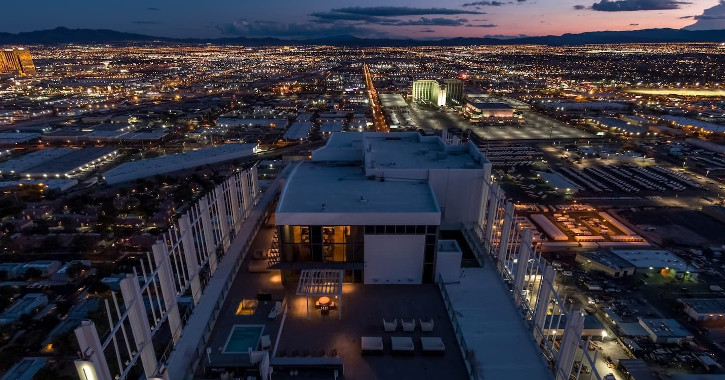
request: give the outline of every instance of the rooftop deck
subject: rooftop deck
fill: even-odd
[[[295,296],[292,288],[288,289],[289,308],[276,356],[287,357],[294,353],[301,355],[308,352],[312,355],[333,351],[344,360],[345,374],[341,379],[352,380],[391,379],[466,379],[467,375],[463,359],[456,342],[455,335],[438,288],[434,284],[418,285],[376,285],[344,284],[341,308],[331,311],[329,315],[323,316],[320,311],[314,308],[314,300],[310,297],[309,319],[304,297]],[[441,337],[446,349],[444,355],[432,356],[422,354],[420,336]],[[412,355],[400,356],[392,352],[391,337],[412,337],[416,349]],[[384,349],[382,355],[363,355],[361,351],[361,340],[362,336],[373,337],[382,337]],[[333,379],[332,372],[305,372],[301,371],[294,379]],[[417,319],[434,319],[434,331],[421,333]],[[403,332],[399,320],[416,318],[416,328],[414,332]],[[397,318],[399,325],[395,332],[384,332],[382,318],[391,321]],[[286,379],[287,374],[275,371],[274,379]],[[338,319],[338,312],[342,312],[342,318]]]
[[[309,297],[309,310],[304,297],[295,295],[297,285],[291,284],[285,287],[280,282],[279,270],[262,273],[249,273],[248,266],[253,259],[250,254],[242,264],[228,296],[221,309],[219,318],[209,338],[210,363],[205,356],[195,378],[217,378],[222,372],[249,366],[249,356],[245,354],[225,353],[224,348],[235,325],[264,325],[263,335],[270,335],[273,349],[283,317],[272,320],[266,317],[276,301],[282,301],[286,295],[288,308],[276,355],[272,360],[275,379],[334,379],[332,369],[319,369],[299,370],[299,374],[293,377],[278,364],[299,359],[314,361],[316,356],[335,357],[343,360],[345,371],[338,379],[376,379],[439,378],[462,379],[467,377],[464,363],[440,293],[436,285],[386,285],[364,286],[360,284],[344,284],[341,307],[324,316],[314,305],[315,298]],[[421,332],[418,322],[414,332],[403,332],[400,324],[396,332],[385,332],[382,323],[383,317],[387,320],[400,319],[433,319],[435,326],[433,332]],[[438,356],[422,355],[420,336],[441,337],[446,349],[445,354]],[[255,299],[258,293],[270,293],[272,302],[260,302],[253,315],[235,315],[236,310],[242,299]],[[392,354],[391,341],[392,336],[412,337],[415,347],[414,355],[401,356]],[[361,336],[383,337],[384,350],[382,355],[362,356]],[[272,228],[261,228],[249,252],[269,247],[273,233]]]
[[[209,339],[209,343],[211,363],[204,356],[203,367],[215,368],[241,366],[249,363],[249,354],[224,353],[223,351],[231,332],[235,325],[264,325],[263,335],[269,335],[273,341],[276,336],[280,325],[280,319],[271,319],[267,317],[276,301],[283,301],[285,290],[281,283],[281,277],[279,271],[272,271],[265,273],[251,273],[248,269],[249,263],[253,260],[252,255],[248,255],[240,267],[229,293],[222,307],[217,321]],[[237,308],[243,299],[256,299],[258,293],[267,293],[271,295],[273,301],[260,301],[255,312],[251,315],[236,315]],[[269,248],[274,231],[272,227],[261,227],[251,246],[250,251]]]

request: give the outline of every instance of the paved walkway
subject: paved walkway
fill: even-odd
[[[511,380],[546,379],[553,379],[553,373],[549,370],[541,352],[530,331],[526,326],[511,296],[492,263],[487,262],[484,268],[464,268],[461,283],[445,285],[469,350],[474,352],[475,360],[478,364],[478,371],[482,374],[484,379],[507,379]]]

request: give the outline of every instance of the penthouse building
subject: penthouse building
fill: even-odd
[[[344,269],[346,281],[370,284],[402,284],[432,282],[434,278],[438,233],[441,228],[456,229],[474,224],[478,218],[485,178],[490,175],[490,164],[474,145],[446,146],[439,137],[424,137],[417,133],[383,134],[373,133],[334,134],[326,146],[313,152],[311,161],[299,164],[291,174],[281,194],[276,213],[280,246],[280,256],[274,266],[282,270],[284,282],[296,282],[301,270],[312,268]]]
[[[27,50],[20,48],[18,49],[5,49],[0,52],[0,73],[12,73],[24,76],[37,74],[30,52]]]

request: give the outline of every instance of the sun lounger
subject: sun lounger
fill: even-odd
[[[426,332],[432,332],[434,328],[434,321],[432,318],[428,321],[425,321],[421,319],[419,320],[421,328],[421,331]]]
[[[390,322],[389,322],[384,319],[383,318],[383,322],[384,330],[387,332],[392,332],[396,331],[398,324],[397,318]]]
[[[363,354],[368,353],[372,353],[383,354],[383,342],[382,337],[361,337],[361,348]]]
[[[408,332],[413,332],[415,329],[415,324],[416,326],[415,319],[413,319],[409,321],[401,320],[402,324],[403,331]]]
[[[444,354],[445,352],[445,345],[440,337],[420,337],[423,353]]]
[[[276,319],[280,314],[282,310],[282,303],[278,301],[277,301],[272,309],[268,315],[268,318],[271,319]]]
[[[415,348],[413,342],[412,337],[391,337],[392,345],[392,349],[394,353],[413,353]]]

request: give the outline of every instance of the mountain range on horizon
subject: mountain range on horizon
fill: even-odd
[[[517,45],[534,44],[558,46],[596,44],[627,43],[685,43],[698,42],[725,43],[725,29],[717,30],[657,29],[646,29],[630,31],[611,31],[589,32],[551,36],[528,36],[506,39],[489,37],[473,38],[462,37],[433,40],[401,39],[382,39],[360,38],[350,35],[344,35],[310,39],[283,39],[268,37],[255,38],[245,37],[211,38],[177,38],[159,37],[133,33],[129,33],[106,29],[71,29],[63,27],[53,29],[18,33],[0,33],[0,45],[37,44],[96,43],[136,43],[140,42],[181,43],[210,43],[249,46],[280,45],[325,45],[366,47],[379,46],[429,46],[496,45]]]

